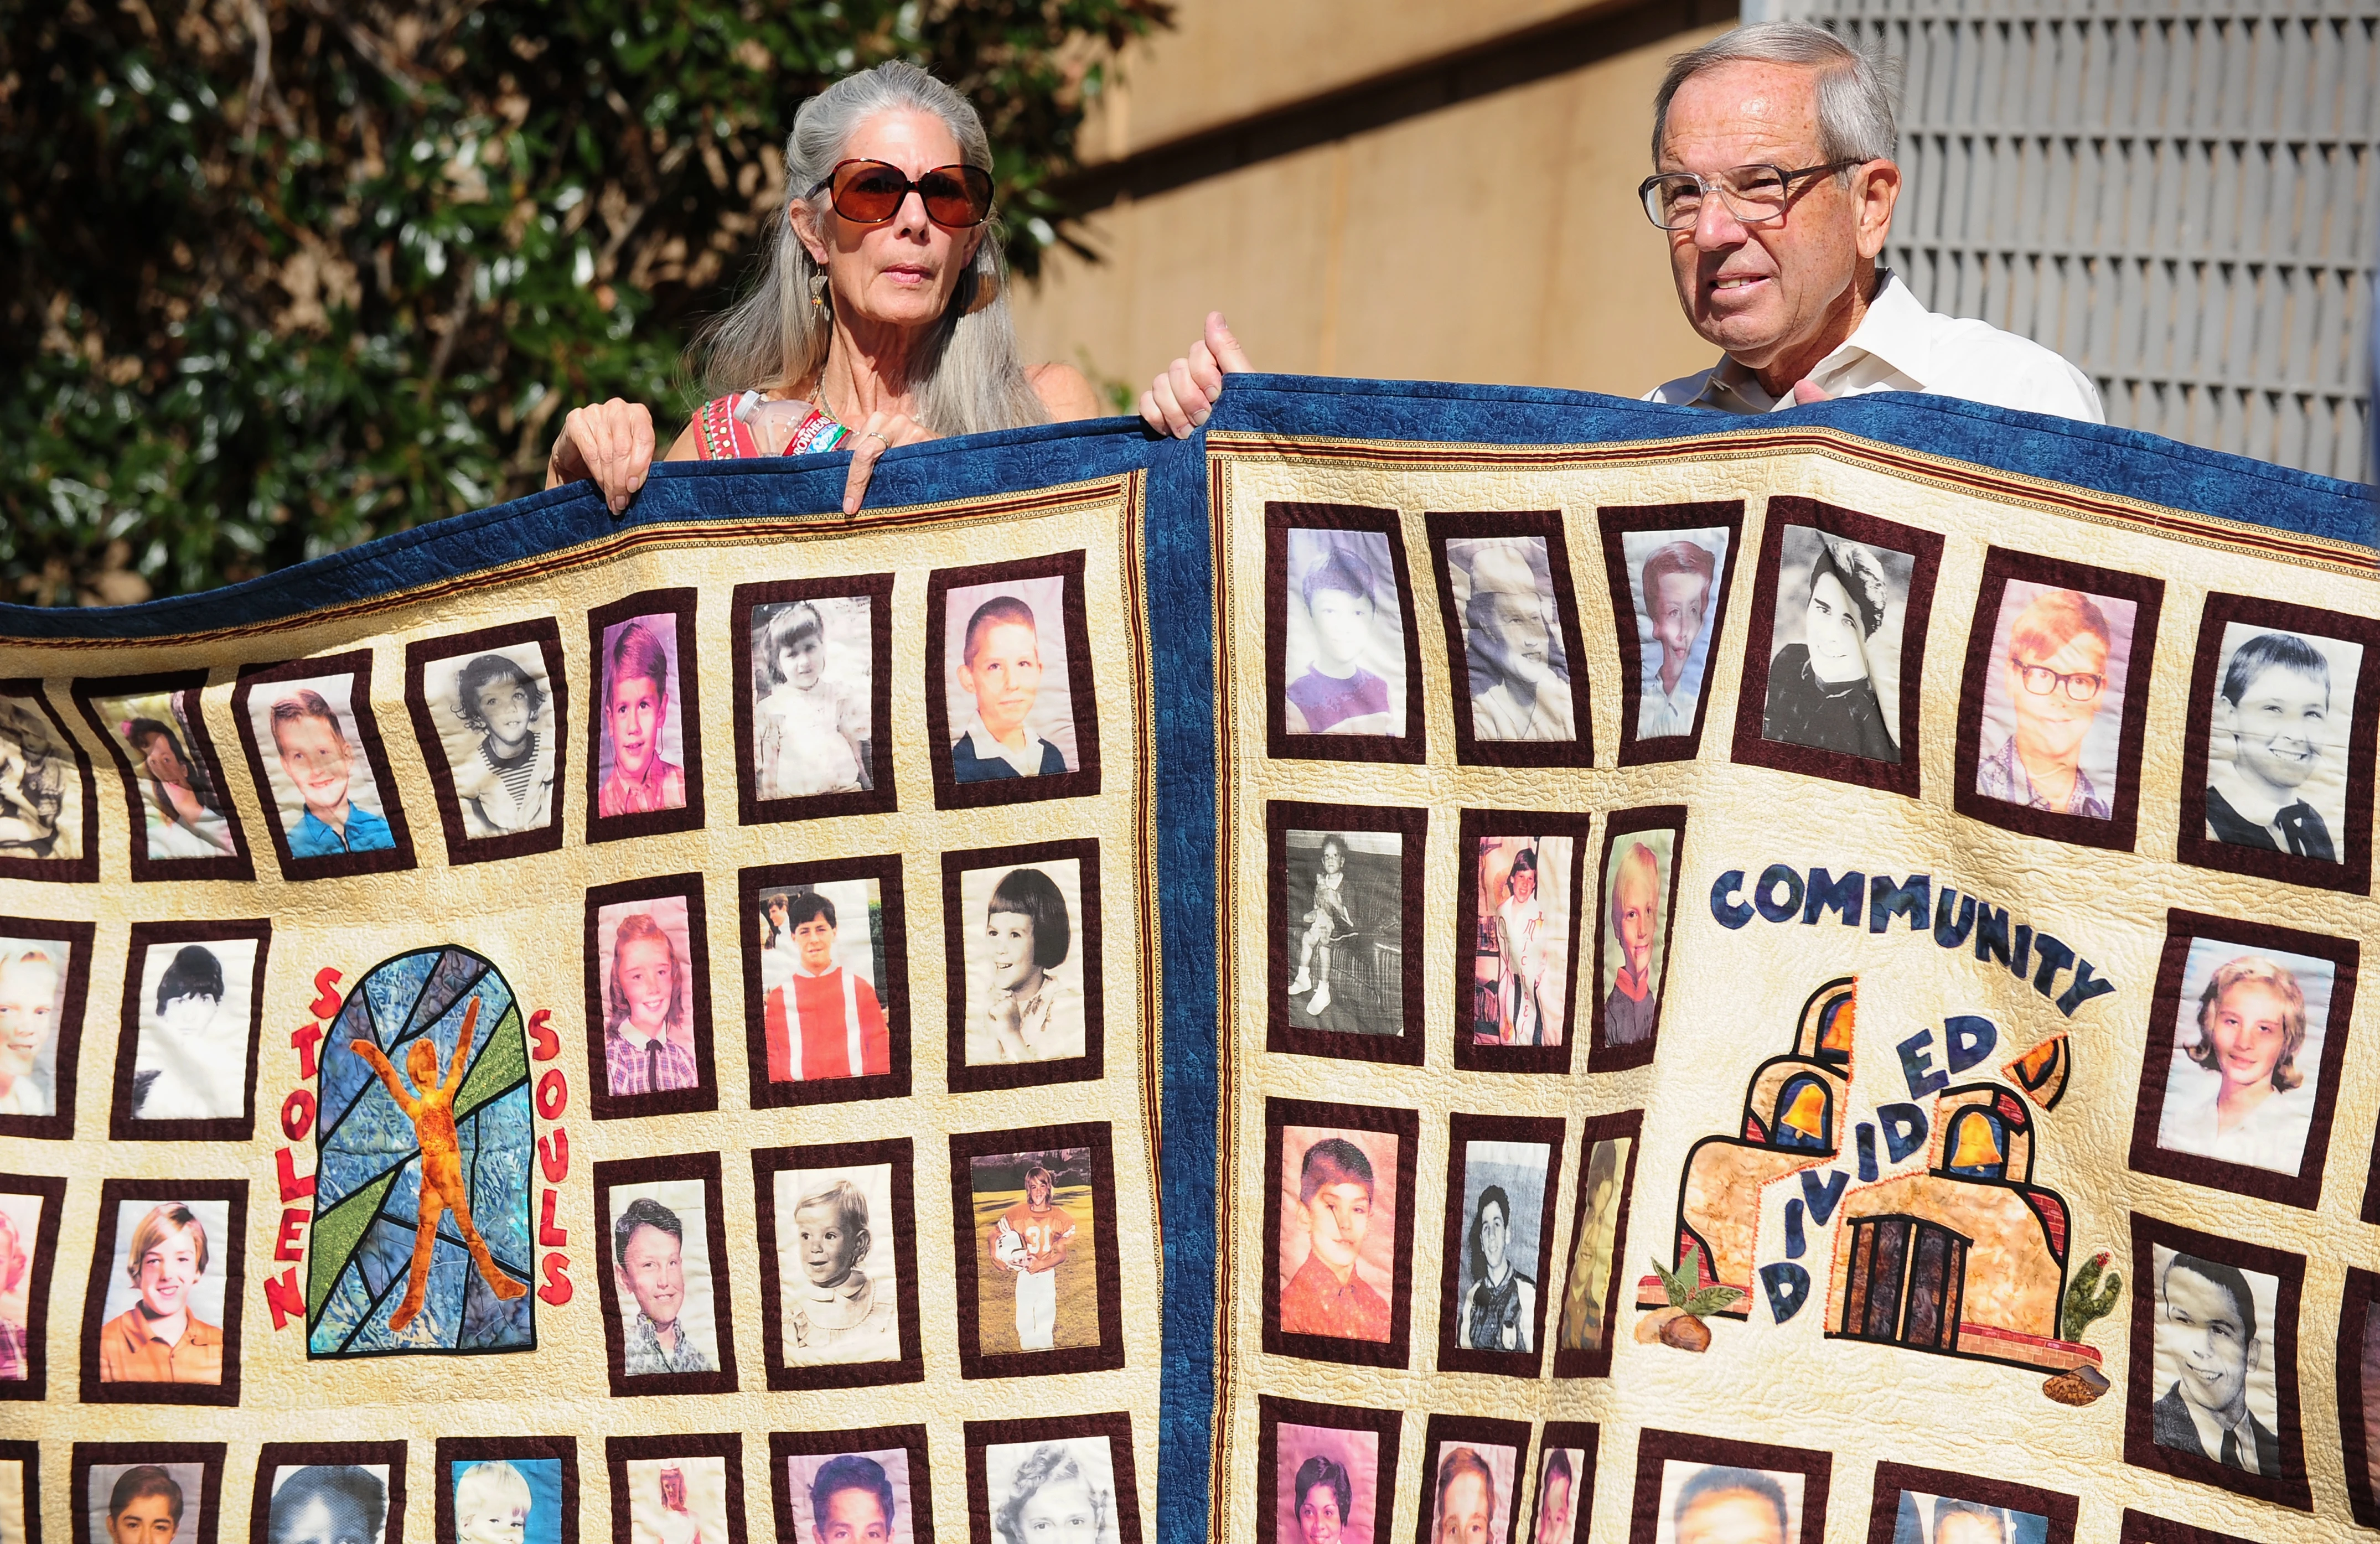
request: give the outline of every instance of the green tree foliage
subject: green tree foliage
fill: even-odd
[[[1028,274],[1063,220],[1050,185],[1075,164],[1075,136],[1118,47],[1168,18],[1160,0],[0,0],[0,593],[34,603],[115,602],[212,586],[538,487],[557,407],[618,394],[683,412],[681,351],[692,327],[723,302],[783,201],[782,145],[795,104],[838,74],[895,56],[924,64],[970,95],[990,128],[1012,260]]]

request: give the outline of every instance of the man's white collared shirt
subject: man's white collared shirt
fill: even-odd
[[[1805,378],[1832,398],[1891,390],[1943,395],[2014,409],[2100,422],[2107,418],[2095,384],[2077,367],[2046,347],[1983,322],[1927,311],[1891,270],[1881,270],[1877,291],[1851,337],[1822,359]],[[1790,390],[1781,398],[1769,395],[1754,372],[1725,356],[1712,369],[1666,383],[1643,399],[1745,414],[1773,411],[1796,405]]]

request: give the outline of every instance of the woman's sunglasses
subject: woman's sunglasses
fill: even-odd
[[[836,165],[826,179],[809,190],[813,196],[821,188],[830,188],[832,205],[842,217],[862,225],[881,225],[893,219],[911,190],[918,193],[929,221],[947,228],[965,228],[980,225],[990,216],[994,188],[990,174],[974,165],[957,164],[931,168],[914,180],[895,165],[874,160],[847,160]]]

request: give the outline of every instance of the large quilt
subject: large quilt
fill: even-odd
[[[2359,1000],[2380,744],[2380,600],[2368,491],[2130,433],[1923,398],[1868,398],[1752,421],[1551,392],[1241,377],[1191,443],[1111,422],[936,444],[888,457],[860,517],[840,515],[841,458],[663,467],[624,518],[568,489],[378,542],[229,590],[111,613],[0,611],[0,1544],[2312,1544],[2380,1527],[2380,1053]]]

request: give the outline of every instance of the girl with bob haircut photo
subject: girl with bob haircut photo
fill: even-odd
[[[1901,753],[1880,705],[1866,650],[1892,605],[1890,586],[1881,563],[1864,545],[1815,532],[1817,548],[1810,566],[1802,641],[1779,648],[1771,663],[1763,728],[1764,738],[1898,765]]]
[[[870,781],[860,741],[850,731],[856,706],[841,684],[825,675],[826,622],[816,605],[804,600],[775,610],[760,626],[760,677],[769,687],[756,703],[754,757],[759,797],[766,800],[867,790]],[[856,706],[863,725],[868,708]]]
[[[687,967],[668,932],[647,913],[639,911],[622,917],[614,935],[609,973],[605,1038],[607,1077],[613,1096],[636,1095],[694,1088],[700,1082],[693,1051],[679,1038],[690,1034],[687,998]]]
[[[1038,869],[1018,868],[1002,876],[993,890],[986,907],[985,932],[989,982],[983,1006],[968,1037],[968,1064],[1077,1059],[1087,1053],[1085,1013],[1079,984],[1060,972],[1073,952],[1074,931],[1064,898],[1055,881]]]
[[[613,766],[599,793],[599,813],[602,818],[683,808],[687,801],[684,769],[664,760],[662,749],[669,716],[672,684],[669,656],[641,618],[621,626],[605,646],[603,717]]]
[[[1005,1544],[1044,1544],[1045,1540],[1062,1539],[1082,1544],[1115,1544],[1114,1501],[1110,1484],[1094,1477],[1074,1450],[1080,1441],[1106,1442],[1103,1437],[1043,1443],[1026,1457],[1012,1478],[1008,1499],[994,1516],[995,1532]]]
[[[555,766],[537,727],[549,697],[542,682],[521,663],[502,654],[491,653],[475,657],[459,671],[453,711],[467,727],[482,736],[477,750],[454,768],[456,798],[468,816],[468,833],[475,838],[543,829],[549,822]]]
[[[2156,1143],[2160,1148],[2291,1174],[2299,1173],[2316,1101],[2295,1061],[2304,1047],[2308,1027],[2304,991],[2294,970],[2270,957],[2242,954],[2214,969],[2199,997],[2196,1042],[2181,1045],[2169,1077]]]

